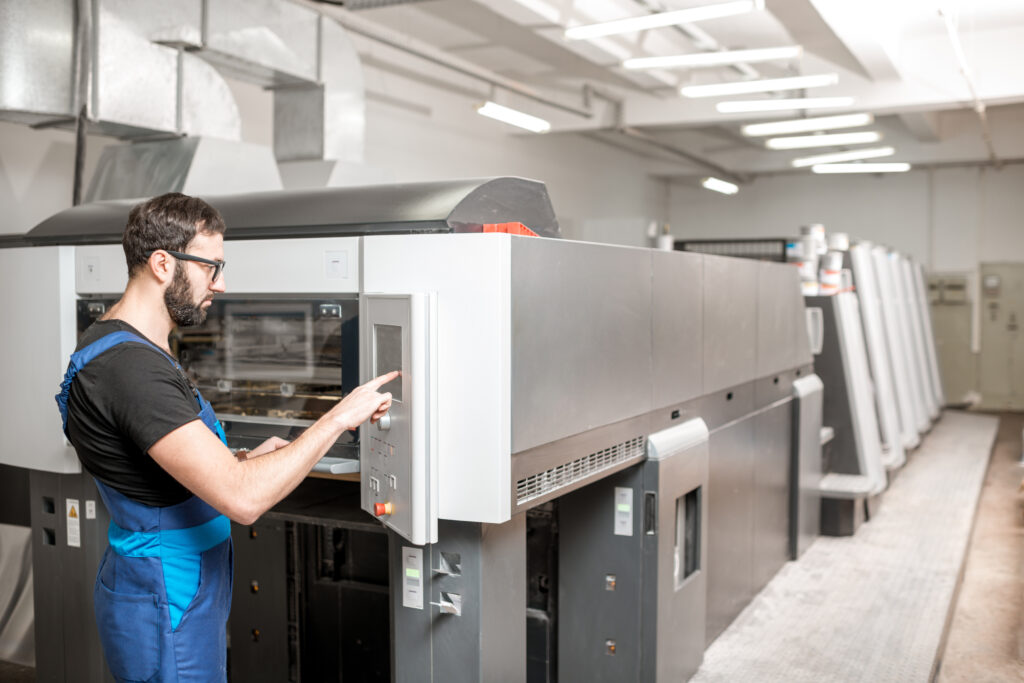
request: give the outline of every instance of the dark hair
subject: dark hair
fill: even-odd
[[[226,229],[223,219],[218,211],[204,200],[179,193],[167,193],[138,204],[131,209],[123,236],[122,243],[130,278],[147,260],[147,254],[158,249],[184,252],[197,233],[212,234],[223,234]]]

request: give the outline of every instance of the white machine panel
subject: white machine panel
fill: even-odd
[[[885,332],[880,300],[870,244],[858,244],[849,249],[856,280],[856,291],[860,304],[872,377],[874,381],[876,406],[886,454],[885,462],[888,467],[901,467],[906,460],[892,373],[892,365],[885,337]]]
[[[898,294],[892,281],[888,253],[884,247],[876,246],[871,251],[885,333],[885,337],[893,376],[893,388],[896,397],[902,442],[905,449],[916,448],[920,442],[915,414],[909,367],[907,362],[899,317]]]
[[[76,344],[74,280],[74,247],[55,247],[0,249],[0,282],[6,295],[4,312],[5,330],[0,337],[0,356],[6,361],[0,365],[0,383],[6,392],[0,412],[0,431],[4,436],[0,451],[0,463],[37,470],[60,473],[76,473],[81,471],[78,459],[62,434],[60,418],[54,398]]]
[[[438,513],[441,519],[495,523],[506,522],[510,516],[510,435],[511,431],[510,372],[510,247],[511,235],[470,233],[445,235],[395,235],[363,237],[362,288],[367,292],[435,292],[437,304],[438,437]]]
[[[226,241],[224,249],[227,266],[224,274],[228,295],[251,294],[293,294],[354,293],[359,291],[359,237],[333,237],[273,241],[257,240]],[[127,281],[127,272],[123,250],[120,244],[80,246],[76,248],[76,291],[82,294],[118,294],[124,291]]]
[[[360,308],[360,358],[362,382],[395,370],[401,371],[401,376],[380,389],[392,393],[392,409],[375,425],[363,425],[360,439],[361,507],[415,545],[437,542],[437,519],[436,310],[433,294],[420,293],[403,295],[364,294]]]

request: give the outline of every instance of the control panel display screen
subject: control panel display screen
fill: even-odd
[[[374,340],[375,377],[395,370],[402,370],[402,330],[401,326],[377,324],[374,328]],[[383,386],[379,391],[391,393],[394,400],[402,401],[402,381],[400,377]]]

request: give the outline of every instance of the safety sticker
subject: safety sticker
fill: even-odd
[[[95,500],[85,500],[85,519],[90,520],[96,518],[96,505]]]
[[[71,547],[81,547],[80,516],[80,508],[78,499],[66,499],[67,521],[67,544]]]

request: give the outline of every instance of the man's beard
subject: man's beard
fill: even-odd
[[[202,308],[202,301],[198,306],[194,301],[190,284],[180,263],[176,263],[174,276],[171,285],[165,290],[164,299],[169,316],[178,327],[188,327],[203,324],[207,316],[207,311]]]

